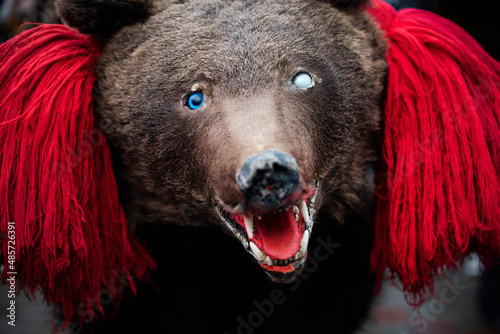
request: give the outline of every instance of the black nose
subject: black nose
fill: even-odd
[[[281,204],[289,197],[296,192],[299,184],[299,169],[295,159],[291,156],[274,149],[270,149],[252,157],[247,160],[241,169],[236,175],[237,183],[240,190],[244,193],[247,210],[261,212],[265,212],[276,208]]]

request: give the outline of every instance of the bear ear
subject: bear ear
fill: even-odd
[[[129,25],[146,20],[150,15],[152,7],[152,1],[148,0],[56,0],[55,3],[58,14],[66,25],[76,29],[81,33],[90,35],[109,36],[113,34],[123,27]]]
[[[331,4],[336,7],[343,8],[360,8],[366,5],[371,1],[369,0],[326,0],[323,2],[327,2]]]

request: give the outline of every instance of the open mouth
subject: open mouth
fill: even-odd
[[[307,198],[303,198],[296,204],[260,215],[256,213],[231,214],[224,210],[221,205],[215,205],[215,209],[224,223],[242,243],[245,248],[253,255],[260,265],[272,279],[284,282],[292,280],[301,271],[307,257],[307,249],[313,226],[314,205],[315,193]]]

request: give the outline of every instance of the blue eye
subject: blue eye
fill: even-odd
[[[200,92],[196,92],[191,94],[187,97],[186,107],[187,106],[193,110],[199,109],[203,104],[204,102],[204,97],[202,93]]]
[[[293,85],[294,85],[299,88],[305,89],[309,88],[313,85],[313,81],[312,77],[308,73],[302,72],[294,76],[292,80]]]

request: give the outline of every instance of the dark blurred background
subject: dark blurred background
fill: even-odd
[[[53,0],[0,0],[0,43],[17,34],[21,25],[26,22],[49,23],[58,23],[60,22],[56,15],[53,3]]]

